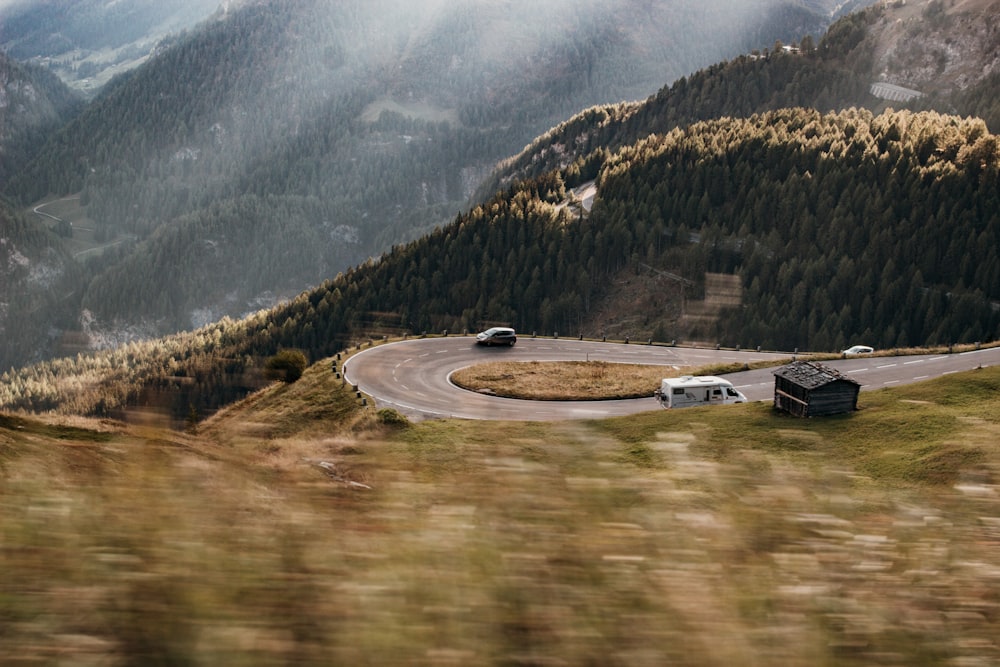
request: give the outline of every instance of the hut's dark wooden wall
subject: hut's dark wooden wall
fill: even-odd
[[[835,370],[814,362],[805,362],[799,361],[788,365],[775,371],[775,385],[774,406],[797,416],[806,417],[821,416],[845,413],[856,410],[860,384]]]

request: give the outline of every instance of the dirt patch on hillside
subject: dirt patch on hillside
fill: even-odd
[[[678,280],[683,277],[647,269],[628,269],[618,274],[605,295],[595,306],[586,335],[594,337],[606,336],[611,339],[663,342],[713,343],[715,326],[722,311],[729,307],[738,307],[742,301],[742,283],[739,275],[707,273],[696,282]]]

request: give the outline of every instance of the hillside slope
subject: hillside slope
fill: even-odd
[[[891,391],[866,392],[859,412],[842,418],[791,420],[760,404],[646,413],[620,420],[542,424],[436,421],[412,425],[363,410],[322,363],[293,384],[272,386],[188,433],[105,421],[30,419],[0,414],[0,601],[0,652],[27,662],[89,664],[406,664],[455,665],[593,664],[729,665],[991,664],[1000,623],[994,611],[1000,558],[996,505],[1000,472],[1000,369],[985,369]]]

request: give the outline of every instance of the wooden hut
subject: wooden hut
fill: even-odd
[[[775,380],[774,397],[774,407],[800,417],[809,417],[847,413],[857,409],[857,401],[861,384],[834,369],[817,362],[805,361],[795,361],[774,371]]]

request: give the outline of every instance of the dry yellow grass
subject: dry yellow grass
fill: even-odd
[[[587,362],[494,362],[472,366],[455,372],[451,380],[457,385],[468,390],[490,392],[502,397],[536,400],[582,400],[627,399],[651,396],[663,377],[676,375],[678,371],[670,367],[612,363],[601,361]]]
[[[996,592],[1000,578],[1000,369],[984,369],[890,391],[867,392],[858,414],[824,420],[797,420],[756,404],[664,411],[594,422],[530,423],[430,420],[406,427],[363,407],[320,363],[293,385],[277,385],[216,416],[193,434],[78,420],[71,425],[0,417],[0,654],[13,664],[177,664],[524,665],[529,664],[866,666],[996,664],[1000,631]]]

